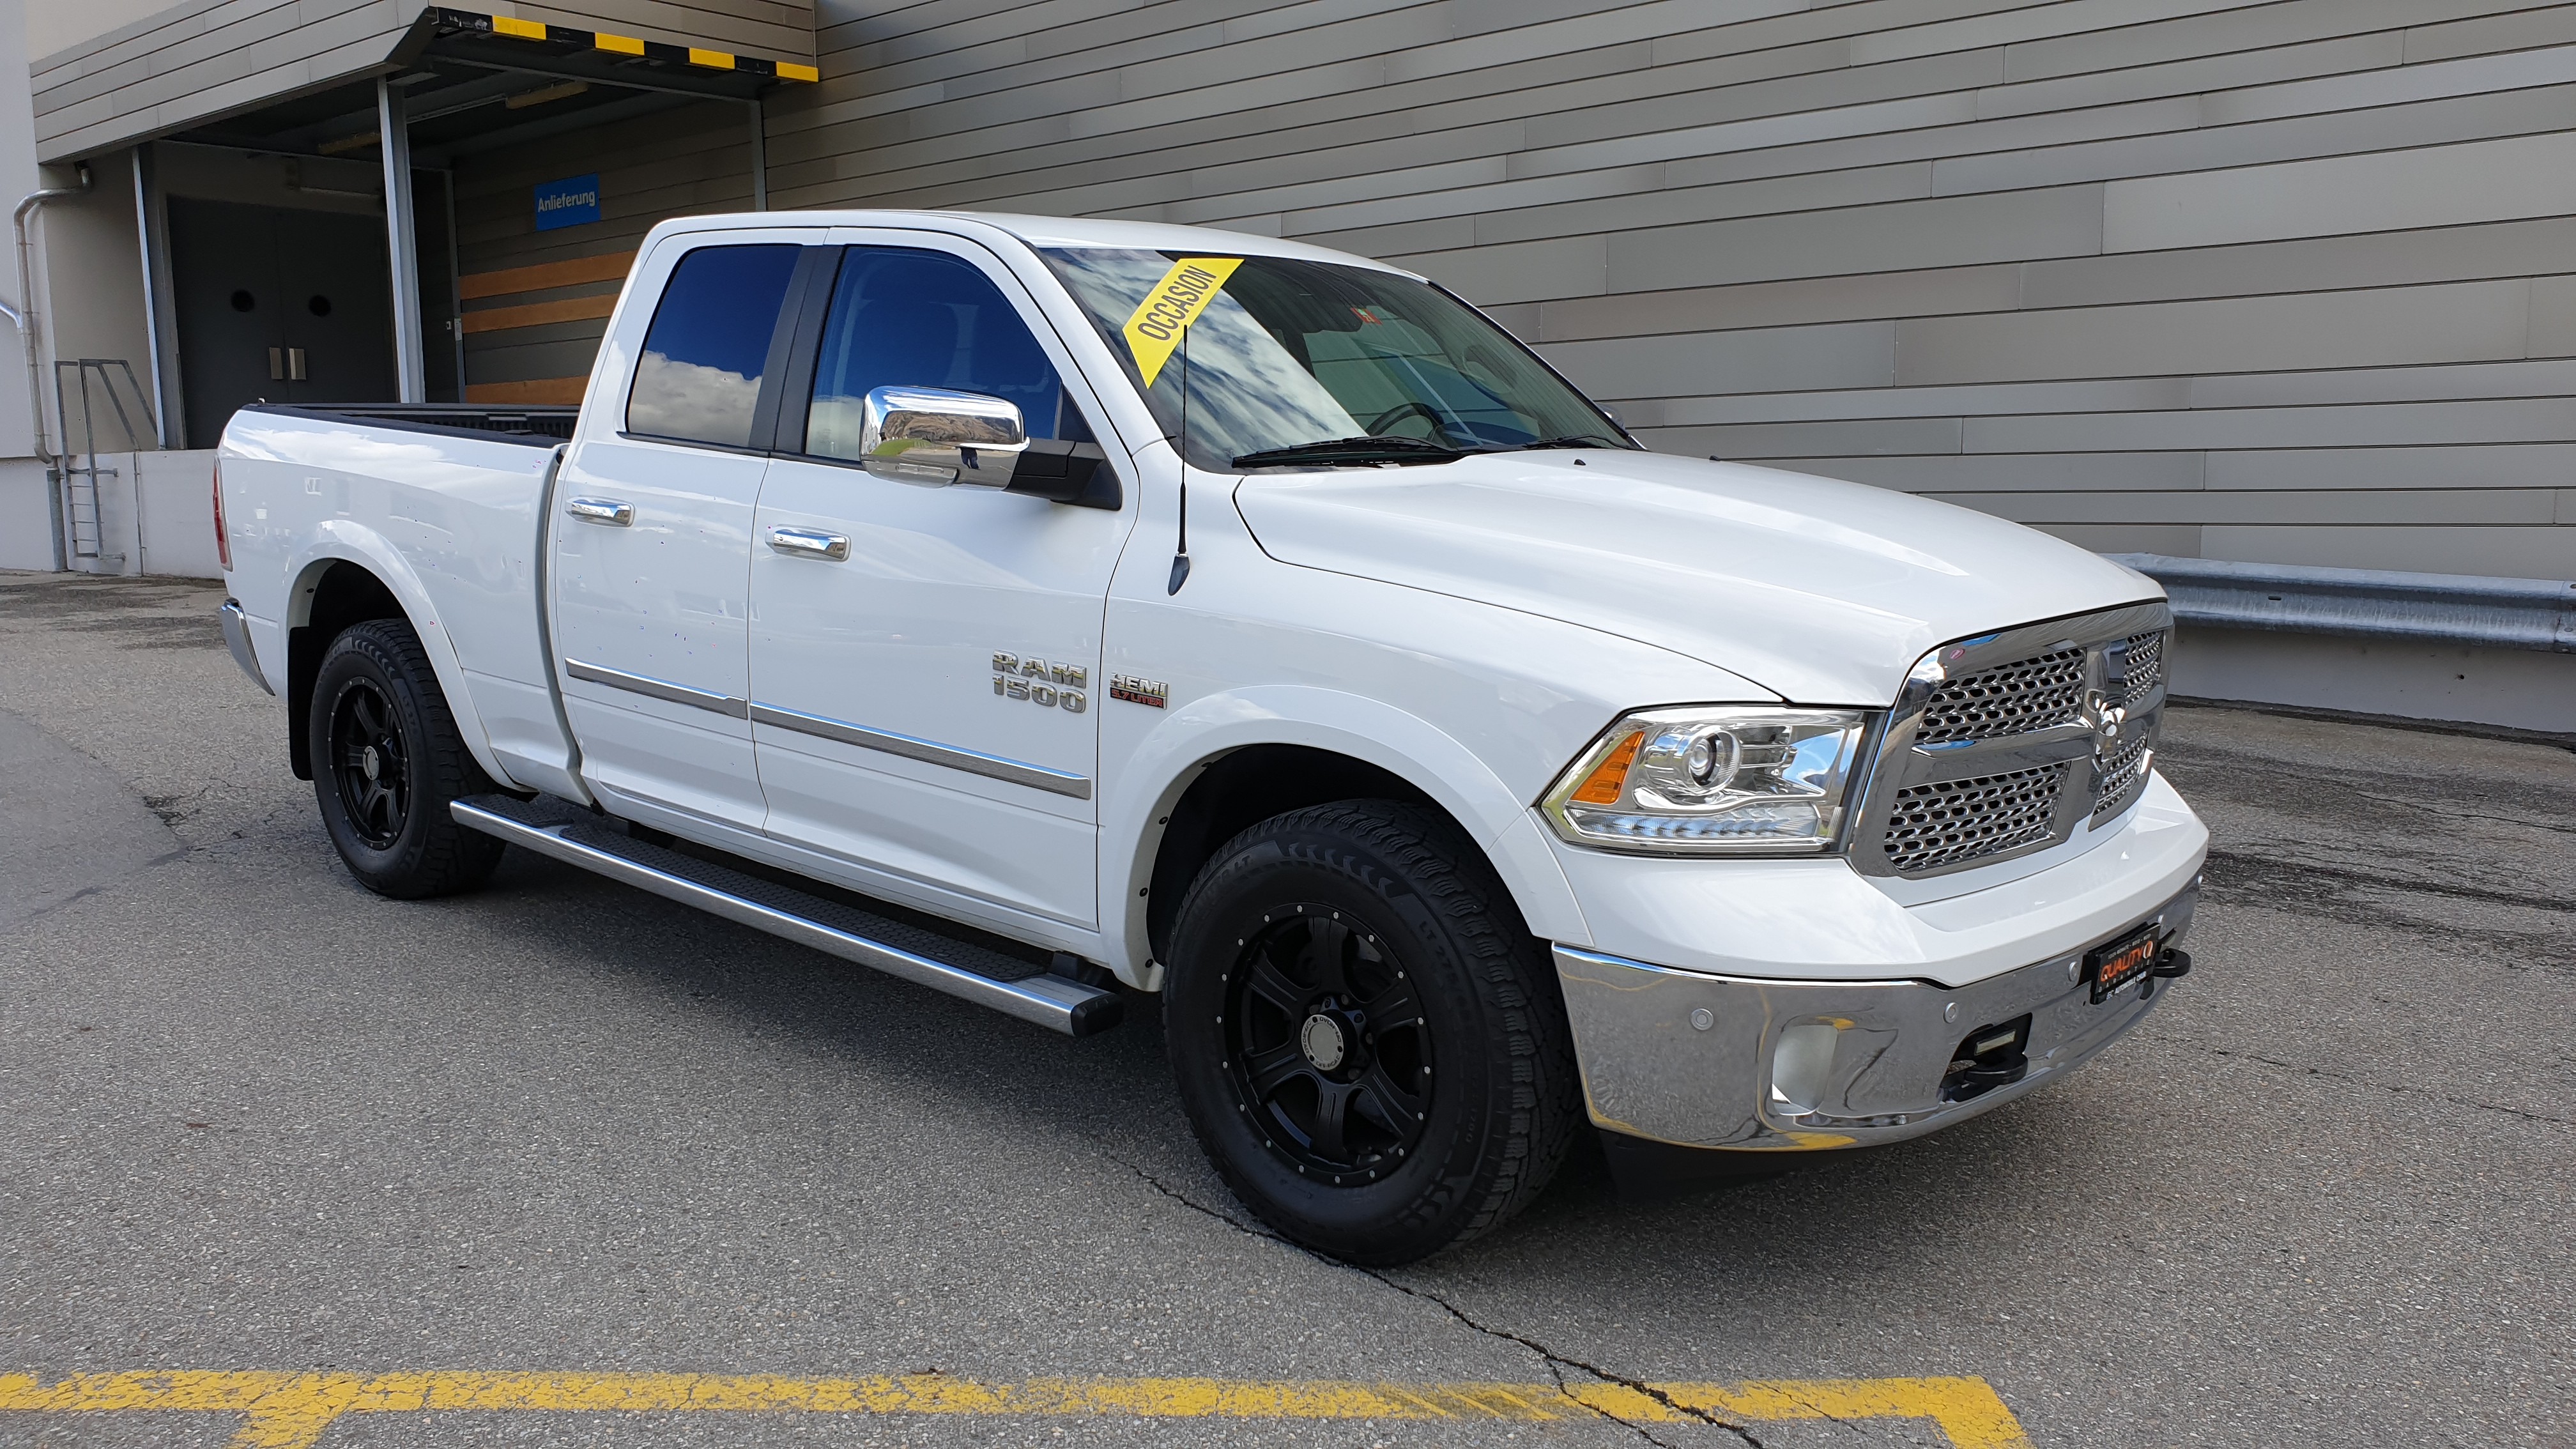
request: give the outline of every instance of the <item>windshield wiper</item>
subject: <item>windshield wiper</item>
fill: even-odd
[[[1304,463],[1357,464],[1376,462],[1442,462],[1465,456],[1467,450],[1423,440],[1398,437],[1358,436],[1325,440],[1253,452],[1234,457],[1232,465],[1241,468]]]
[[[1494,451],[1520,451],[1554,449],[1571,449],[1601,447],[1619,448],[1623,445],[1597,435],[1564,435],[1537,440]]]

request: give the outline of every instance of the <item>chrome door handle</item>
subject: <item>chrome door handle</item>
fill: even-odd
[[[787,527],[773,527],[769,532],[769,545],[775,551],[793,556],[817,558],[832,561],[845,561],[849,556],[849,539],[845,536],[807,529]]]
[[[622,501],[576,497],[566,501],[566,513],[572,517],[587,522],[620,527],[632,526],[635,514],[632,505]]]

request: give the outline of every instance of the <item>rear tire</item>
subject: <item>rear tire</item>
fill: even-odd
[[[322,818],[339,853],[360,882],[382,896],[419,899],[470,889],[489,879],[504,850],[503,842],[457,825],[448,808],[453,799],[497,789],[468,751],[418,637],[405,621],[381,618],[356,624],[332,640],[320,665],[312,697],[309,734],[312,777]]]
[[[1196,1136],[1236,1197],[1287,1238],[1338,1258],[1373,1266],[1411,1262],[1495,1227],[1534,1198],[1556,1171],[1582,1120],[1573,1052],[1549,961],[1482,857],[1443,815],[1412,804],[1361,800],[1298,810],[1258,824],[1227,843],[1201,871],[1177,913],[1165,999],[1167,1047]]]

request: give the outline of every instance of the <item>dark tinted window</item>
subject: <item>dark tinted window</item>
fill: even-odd
[[[893,385],[938,387],[999,397],[1020,406],[1030,438],[1088,437],[1078,424],[1059,421],[1065,407],[1058,375],[1014,307],[975,266],[944,253],[894,248],[852,247],[842,263],[820,347],[805,450],[821,456],[857,458],[866,396],[872,388]]]
[[[630,398],[627,430],[662,437],[735,446],[748,445],[762,377],[775,326],[801,248],[792,245],[707,246],[689,252],[674,270],[649,327]]]

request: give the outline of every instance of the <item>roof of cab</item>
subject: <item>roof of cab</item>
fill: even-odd
[[[1265,256],[1364,266],[1410,276],[1415,274],[1384,262],[1291,240],[1202,227],[1096,218],[1065,218],[955,210],[877,210],[871,209],[712,214],[674,218],[654,228],[656,233],[751,227],[806,226],[919,226],[928,221],[939,229],[969,233],[980,226],[1000,231],[1034,247],[1094,247],[1207,253],[1222,256]]]

